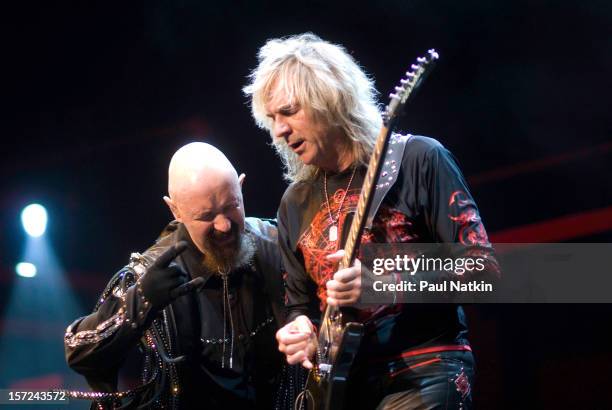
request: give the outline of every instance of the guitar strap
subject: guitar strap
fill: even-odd
[[[392,134],[389,141],[387,151],[384,155],[383,165],[377,182],[370,210],[366,221],[365,228],[370,229],[376,214],[385,197],[391,189],[397,180],[401,165],[403,156],[407,143],[413,135],[409,135]]]

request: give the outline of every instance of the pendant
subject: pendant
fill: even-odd
[[[329,229],[329,240],[330,242],[334,242],[337,241],[338,237],[338,229],[336,225],[332,225]]]

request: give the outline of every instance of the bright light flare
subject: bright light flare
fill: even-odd
[[[21,218],[24,229],[29,236],[34,237],[40,237],[45,233],[47,225],[48,217],[46,209],[41,204],[31,204],[24,208],[21,214]]]
[[[37,273],[37,269],[35,265],[31,263],[27,262],[22,262],[17,264],[15,270],[18,275],[23,277],[30,278],[34,277]]]

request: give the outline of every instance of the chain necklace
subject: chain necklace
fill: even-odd
[[[327,188],[327,174],[324,170],[324,190],[326,205],[330,222],[331,224],[329,230],[329,241],[334,242],[338,240],[338,223],[343,204],[354,177],[356,172],[357,167],[355,166],[353,169],[352,173],[339,205],[335,219],[331,212],[330,202],[329,200]]]
[[[231,304],[229,296],[228,282],[229,270],[224,272],[218,267],[218,272],[222,278],[223,284],[223,335],[222,368],[225,368],[226,348],[226,343],[227,339],[226,335],[227,325],[227,321],[226,319],[227,313],[229,310],[230,327],[230,333],[231,331],[230,343],[229,368],[232,368],[233,364],[234,336],[234,326],[231,307]]]

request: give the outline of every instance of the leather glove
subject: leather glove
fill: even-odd
[[[185,240],[177,243],[162,253],[151,265],[139,280],[141,285],[142,293],[155,310],[163,309],[175,298],[187,292],[182,291],[183,287],[189,285],[184,283],[186,276],[178,265],[171,262],[189,246]],[[187,291],[191,290],[194,286],[190,286]]]

